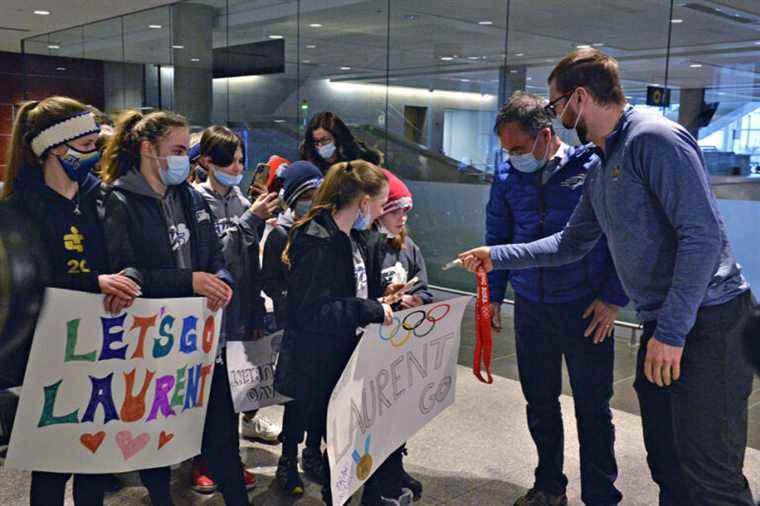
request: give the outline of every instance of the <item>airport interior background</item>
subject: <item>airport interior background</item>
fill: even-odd
[[[425,253],[434,285],[471,291],[472,279],[460,270],[442,272],[439,267],[459,251],[483,240],[484,205],[495,168],[504,157],[492,128],[499,105],[516,89],[547,95],[546,76],[563,54],[582,46],[597,47],[619,59],[626,97],[636,107],[650,109],[686,125],[702,146],[736,252],[751,281],[760,286],[760,260],[753,242],[760,216],[760,188],[753,178],[760,167],[760,2],[752,0],[468,0],[193,0],[135,11],[152,4],[146,0],[128,3],[51,3],[50,11],[34,11],[39,5],[20,1],[0,26],[0,109],[0,150],[7,144],[14,103],[55,93],[71,95],[111,113],[127,108],[176,110],[189,118],[195,131],[215,122],[235,127],[247,140],[247,174],[273,153],[296,159],[301,132],[311,114],[331,109],[349,123],[356,136],[384,152],[386,165],[410,183],[417,203],[411,221],[413,232]],[[26,36],[42,27],[64,25],[65,29]],[[106,18],[75,26],[83,16]],[[111,18],[117,9],[130,11]]]
[[[461,270],[440,270],[458,252],[483,242],[486,203],[491,180],[504,155],[492,130],[498,109],[516,89],[547,96],[547,74],[568,51],[585,46],[598,48],[618,59],[627,100],[637,108],[647,109],[684,124],[700,142],[734,251],[754,288],[760,287],[760,257],[757,246],[760,233],[760,0],[194,0],[172,3],[159,0],[102,1],[90,0],[3,0],[0,23],[0,173],[3,168],[15,108],[21,100],[60,94],[72,96],[113,114],[125,108],[174,110],[188,117],[195,132],[211,124],[228,124],[246,140],[246,185],[257,164],[276,154],[295,160],[307,119],[324,109],[334,111],[348,123],[356,137],[385,153],[385,165],[404,179],[415,194],[410,231],[424,253],[433,286],[472,293],[474,278]],[[636,347],[617,346],[613,408],[636,415],[639,409],[632,386]],[[518,376],[512,336],[497,340],[494,353],[494,373],[516,380]],[[750,447],[760,449],[760,387],[758,383],[750,401]],[[462,345],[460,364],[471,362],[472,340]],[[635,327],[635,313],[627,307],[620,318]],[[513,416],[524,427],[522,412]],[[618,332],[623,345],[629,334]],[[464,333],[472,334],[471,319]]]

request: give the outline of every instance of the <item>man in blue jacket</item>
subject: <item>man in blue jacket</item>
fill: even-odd
[[[564,435],[559,399],[562,386],[562,357],[566,361],[575,403],[580,445],[582,497],[587,505],[615,505],[623,497],[614,485],[618,473],[614,450],[614,429],[609,403],[613,393],[614,340],[611,336],[618,311],[628,300],[620,284],[605,241],[601,239],[589,254],[574,263],[559,267],[493,271],[489,275],[490,297],[494,313],[494,327],[500,330],[500,307],[509,280],[515,292],[515,332],[520,380],[527,403],[528,426],[538,451],[538,465],[533,488],[516,502],[516,506],[567,505],[565,493],[568,481],[563,472]],[[486,243],[490,245],[534,241],[562,230],[581,197],[587,173],[599,166],[599,157],[585,146],[569,147],[554,134],[552,119],[540,97],[517,91],[498,114],[494,129],[509,157],[494,178],[486,213]]]
[[[660,488],[660,506],[703,506],[754,505],[743,468],[747,439],[747,404],[754,378],[742,340],[753,306],[750,288],[732,252],[724,223],[711,190],[703,156],[695,138],[681,126],[659,115],[638,111],[626,103],[616,60],[594,49],[581,49],[567,55],[549,75],[550,95],[549,113],[556,109],[558,122],[595,144],[603,162],[587,176],[583,197],[563,231],[531,243],[477,248],[459,255],[466,268],[505,269],[563,265],[584,257],[605,234],[623,285],[635,304],[644,326],[634,386],[640,402],[644,438],[651,475]]]

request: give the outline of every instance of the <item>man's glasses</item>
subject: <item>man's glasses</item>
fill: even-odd
[[[547,104],[544,108],[545,111],[553,117],[557,117],[556,105],[562,100],[568,99],[572,96],[572,92],[567,94],[566,94],[559,97]]]

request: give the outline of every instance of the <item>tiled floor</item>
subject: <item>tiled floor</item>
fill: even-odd
[[[630,345],[631,330],[618,327],[615,344],[614,395],[610,407],[640,416],[639,405],[633,386],[638,348]],[[502,331],[494,334],[493,373],[510,379],[519,380],[515,348],[514,325],[511,305],[502,304]],[[754,390],[749,400],[749,417],[748,446],[760,450],[760,380],[755,377]],[[459,363],[468,366],[472,365],[475,338],[473,311],[471,307],[465,314],[462,330],[462,345],[460,349]],[[571,395],[566,369],[563,366],[563,393]],[[458,296],[450,293],[437,291],[435,295],[443,299]]]

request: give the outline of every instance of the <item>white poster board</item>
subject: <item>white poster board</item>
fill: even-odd
[[[351,357],[331,396],[327,418],[327,444],[331,473],[331,486],[334,505],[343,505],[390,455],[420,429],[454,402],[461,321],[470,297],[461,297],[397,313],[391,326],[374,325],[367,327],[361,340]]]
[[[285,403],[291,399],[278,393],[274,390],[274,370],[280,348],[283,332],[279,331],[272,334],[253,341],[240,342],[236,341],[228,341],[226,345],[226,359],[230,386],[235,412],[246,412],[272,405]]]
[[[117,316],[105,314],[102,295],[48,288],[43,309],[37,324],[5,465],[18,469],[57,472],[90,473],[116,473],[175,464],[199,454],[220,329],[221,312],[210,313],[203,298],[164,299],[136,299],[132,307]]]

